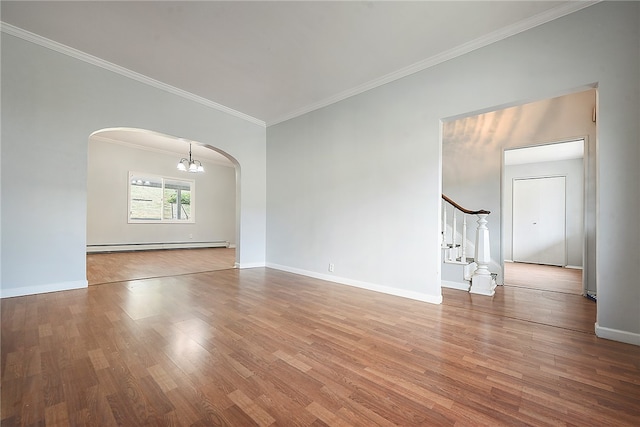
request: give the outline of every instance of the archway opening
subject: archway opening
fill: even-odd
[[[90,285],[94,284],[233,268],[239,264],[240,219],[239,187],[240,181],[240,166],[237,160],[220,149],[199,141],[193,141],[148,130],[131,128],[106,128],[92,133],[89,139],[87,165],[87,279]],[[178,169],[177,165],[184,158],[191,158],[203,166],[204,173],[192,173]]]

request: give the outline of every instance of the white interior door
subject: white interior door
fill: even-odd
[[[566,203],[565,182],[565,177],[542,177],[544,178],[515,179],[513,183],[513,226],[512,241],[513,261],[520,262],[566,266],[566,235],[565,226],[566,218],[565,207]]]

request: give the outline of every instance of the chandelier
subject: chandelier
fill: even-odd
[[[177,165],[177,169],[181,171],[187,171],[193,173],[204,172],[204,169],[200,160],[192,159],[191,142],[189,145],[189,158],[182,158]]]

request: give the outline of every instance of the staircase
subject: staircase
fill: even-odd
[[[453,265],[459,265],[462,280],[454,282],[443,282],[442,286],[466,290],[471,293],[490,296],[494,296],[496,284],[496,274],[490,272],[488,266],[491,261],[490,254],[490,248],[489,231],[487,227],[487,218],[490,212],[485,210],[478,210],[474,211],[464,208],[443,194],[442,213],[442,241],[441,241],[443,268],[457,268]],[[475,244],[470,242],[467,235],[467,216],[475,216],[477,223],[475,230]],[[471,246],[472,251],[468,251]],[[474,254],[470,257],[470,253]]]

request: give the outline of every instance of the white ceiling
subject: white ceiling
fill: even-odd
[[[584,140],[580,140],[522,148],[507,150],[504,153],[506,166],[554,161],[577,159],[583,158],[584,154]]]
[[[140,129],[122,128],[100,130],[91,136],[91,140],[100,140],[104,142],[119,144],[133,147],[139,149],[144,149],[171,155],[176,155],[176,164],[182,157],[187,158],[189,154],[190,144],[191,144],[192,157],[204,163],[214,163],[226,166],[233,167],[232,163],[227,157],[211,148],[203,146],[196,142],[170,136],[155,132]]]
[[[25,30],[236,111],[259,123],[274,124],[412,73],[587,6],[594,2],[540,1],[497,2],[493,1],[430,1],[304,2],[120,1],[3,1],[1,5],[3,31]]]

